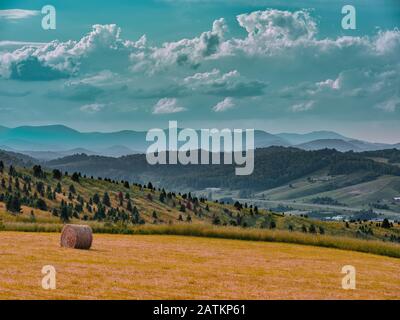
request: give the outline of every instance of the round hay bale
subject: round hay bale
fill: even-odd
[[[79,249],[90,249],[93,240],[92,231],[91,227],[86,225],[78,225],[68,224],[63,227],[61,235],[61,246],[63,247]]]

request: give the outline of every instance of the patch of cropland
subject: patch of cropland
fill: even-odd
[[[96,233],[154,233],[191,235],[234,238],[242,239],[242,230],[251,230],[243,239],[273,241],[268,235],[261,236],[252,234],[256,230],[283,232],[275,241],[290,242],[336,247],[331,243],[315,241],[319,237],[332,236],[337,237],[337,244],[342,237],[361,240],[391,241],[395,246],[394,251],[398,251],[397,244],[400,240],[400,229],[397,221],[374,222],[370,221],[328,222],[311,219],[306,216],[298,216],[265,210],[245,202],[237,202],[230,204],[209,200],[204,197],[197,197],[189,193],[178,193],[155,187],[151,181],[146,184],[131,183],[125,180],[115,180],[86,176],[78,172],[64,173],[57,169],[48,172],[38,165],[28,168],[0,165],[0,229],[5,230],[59,232],[65,222],[90,224]],[[346,244],[340,247],[379,254],[389,254],[392,250],[371,248],[366,241],[364,246]],[[221,227],[216,231],[200,231],[194,227],[200,225]],[[227,232],[227,226],[235,228],[236,232]],[[147,229],[151,226],[156,229]],[[171,227],[180,226],[176,229]]]

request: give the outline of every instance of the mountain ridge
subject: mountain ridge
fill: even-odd
[[[109,155],[117,157],[133,153],[142,153],[146,151],[151,142],[146,141],[146,136],[147,132],[143,131],[126,130],[122,130],[114,132],[81,132],[63,125],[47,125],[43,126],[22,126],[14,128],[0,127],[0,145],[5,149],[33,156],[41,152],[43,157],[43,151],[48,155],[40,160],[51,160],[63,156],[71,154],[70,150],[79,149],[89,150],[89,154]],[[282,146],[286,147],[293,146],[309,150],[329,148],[337,147],[339,151],[348,151],[350,150],[358,152],[395,148],[400,148],[400,143],[395,144],[375,143],[354,139],[332,131],[314,131],[302,134],[294,133],[286,133],[274,134],[261,130],[255,130],[255,148],[263,148],[273,146]],[[332,140],[337,140],[334,144]],[[168,130],[165,131],[168,136]]]

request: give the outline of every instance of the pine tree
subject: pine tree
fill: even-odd
[[[105,192],[103,197],[103,201],[102,201],[105,206],[110,207],[111,205],[110,197],[109,196],[107,192]]]
[[[93,204],[94,202],[97,206],[100,202],[100,197],[96,192],[93,197]]]
[[[98,208],[94,216],[95,221],[96,220],[99,220],[100,221],[105,219],[106,218],[105,209],[100,203],[98,206]]]
[[[59,184],[58,182],[56,187],[55,192],[61,194],[62,192],[62,188],[60,182]]]
[[[21,209],[21,202],[18,194],[13,195],[9,196],[6,202],[6,207],[7,211],[14,213],[20,213]]]
[[[127,210],[130,212],[132,212],[133,208],[132,209],[132,204],[130,200],[128,200],[127,205]]]
[[[10,165],[9,170],[9,174],[10,176],[14,176],[16,173],[16,171],[12,165]]]
[[[118,194],[119,205],[122,206],[123,206],[123,194],[124,193],[120,192]]]
[[[69,222],[69,216],[68,207],[62,202],[60,210],[60,218],[63,223]]]

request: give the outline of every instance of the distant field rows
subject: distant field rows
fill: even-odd
[[[400,260],[391,258],[340,250],[288,244],[175,236],[139,235],[95,235],[92,249],[88,251],[60,248],[59,234],[0,232],[0,248],[2,264],[0,270],[0,299],[400,299]],[[57,289],[50,291],[41,288],[41,270],[44,265],[53,265],[57,272]],[[357,285],[356,290],[344,290],[341,286],[342,277],[341,270],[344,265],[353,265],[357,271],[356,277]]]

